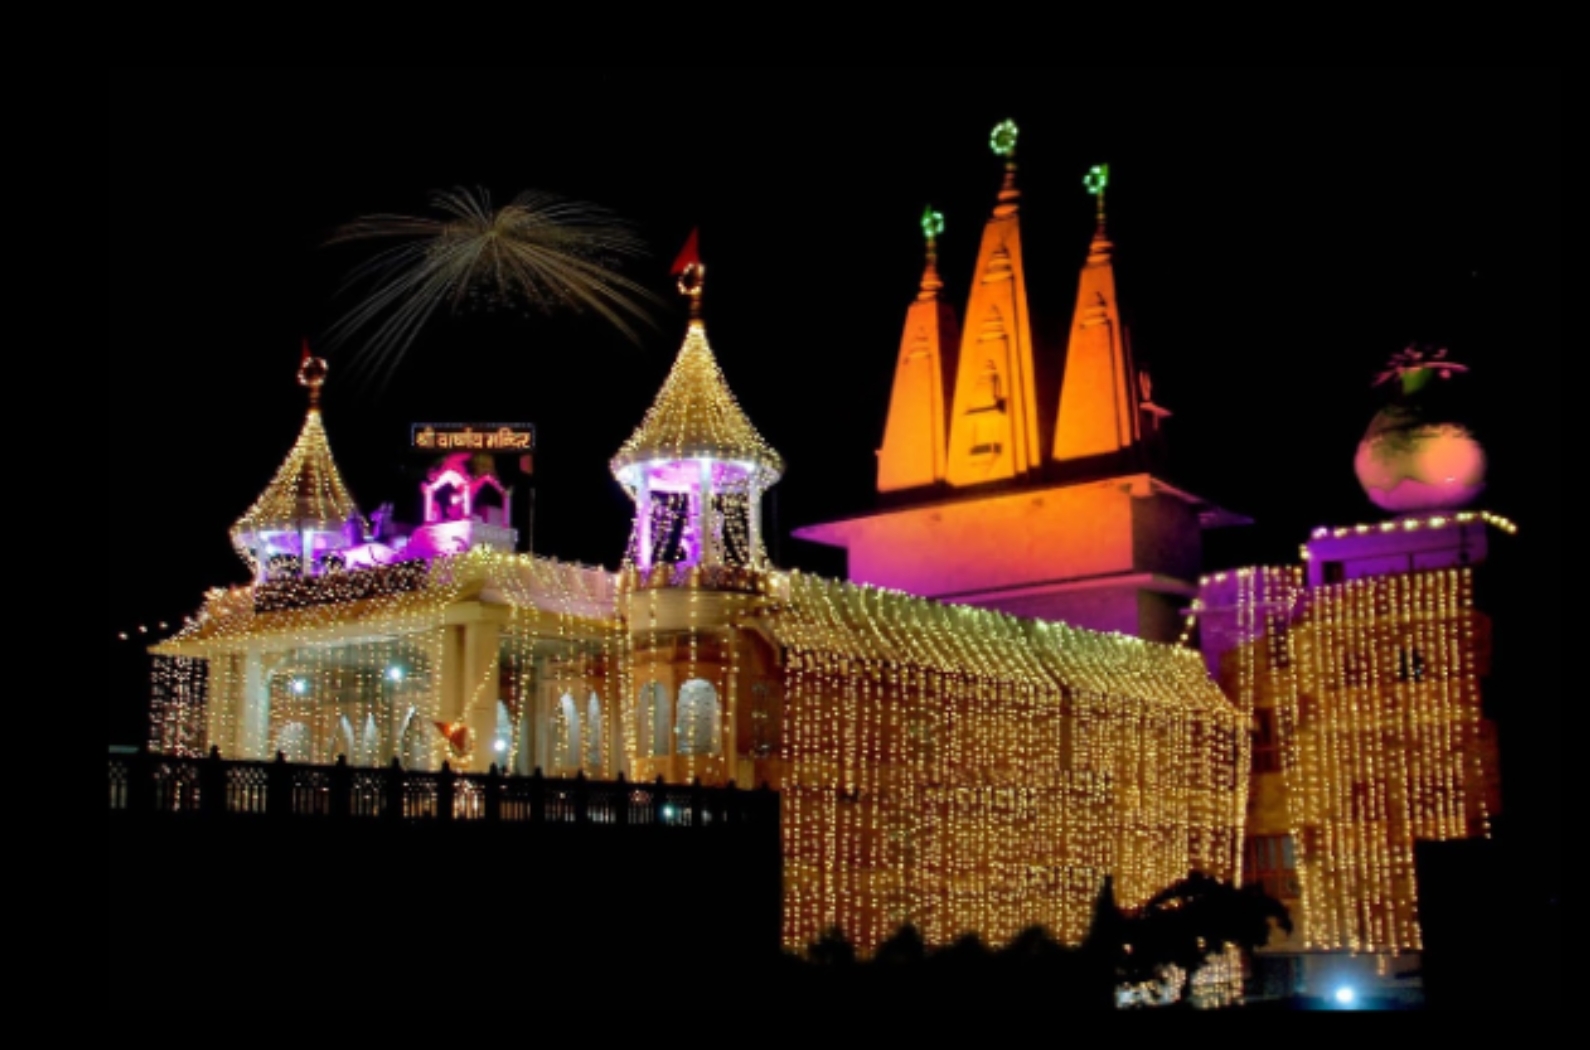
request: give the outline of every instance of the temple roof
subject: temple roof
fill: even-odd
[[[1074,627],[1061,623],[1017,618],[987,610],[943,603],[904,594],[798,574],[788,579],[784,605],[767,622],[780,644],[797,653],[817,652],[952,675],[974,666],[980,675],[1029,687],[1035,703],[1059,702],[1064,695],[1091,697],[1094,701],[1136,700],[1157,707],[1209,713],[1236,726],[1243,718],[1208,673],[1200,653],[1194,650]]]
[[[311,390],[311,404],[301,432],[284,463],[262,495],[232,529],[232,543],[245,560],[252,563],[259,538],[272,534],[296,534],[308,531],[339,532],[360,513],[339,472],[331,452],[319,406],[319,391],[327,371],[324,361],[306,356],[299,374],[299,383]]]
[[[784,462],[753,426],[730,390],[708,342],[704,323],[699,315],[692,318],[684,344],[667,379],[641,425],[620,450],[611,463],[615,476],[629,485],[632,468],[649,463],[702,459],[745,465],[770,484],[783,474]]]

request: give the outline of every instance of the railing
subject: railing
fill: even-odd
[[[273,763],[227,761],[214,751],[204,759],[141,754],[109,756],[110,809],[111,813],[283,817],[310,819],[364,819],[695,828],[778,821],[777,797],[766,788],[745,792],[732,785],[712,789],[701,785],[631,784],[621,777],[613,782],[545,778],[538,772],[530,777],[455,774],[447,765],[439,773],[409,772],[396,762],[386,769],[354,769],[343,760],[331,767],[290,764],[280,757]]]

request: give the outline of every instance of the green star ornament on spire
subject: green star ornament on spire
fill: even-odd
[[[930,246],[935,246],[937,238],[943,234],[945,229],[945,217],[930,206],[925,211],[922,220],[922,227],[927,241]]]
[[[1019,127],[1011,120],[1006,120],[994,130],[991,141],[991,146],[995,154],[1008,160],[1014,157],[1019,136]]]
[[[1089,194],[1094,196],[1102,201],[1110,182],[1110,168],[1108,164],[1094,166],[1085,178],[1085,185]]]

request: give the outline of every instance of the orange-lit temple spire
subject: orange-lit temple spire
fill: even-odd
[[[1113,454],[1134,447],[1142,437],[1138,398],[1138,384],[1128,336],[1122,323],[1117,298],[1113,256],[1114,245],[1109,236],[1105,200],[1109,179],[1108,165],[1092,168],[1085,184],[1098,201],[1098,224],[1087,261],[1082,271],[1067,354],[1057,422],[1054,459],[1063,463]],[[1164,411],[1155,408],[1156,419]]]
[[[992,144],[996,154],[1006,159],[1005,180],[994,212],[985,229],[967,312],[958,365],[948,452],[947,480],[951,486],[966,487],[1029,476],[1041,466],[1042,448],[1036,398],[1033,337],[1029,314],[1019,216],[1021,195],[1017,185],[1015,155],[1018,130],[1008,121],[995,130]]]
[[[937,238],[944,232],[944,216],[929,208],[922,219],[927,245],[927,258],[919,294],[908,310],[900,350],[883,445],[879,453],[878,492],[887,493],[924,488],[942,483],[946,477],[946,364],[959,339],[959,326],[953,309],[939,299],[943,284],[937,269]]]

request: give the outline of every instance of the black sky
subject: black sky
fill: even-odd
[[[972,262],[1001,177],[988,132],[1006,116],[1019,122],[1029,291],[1041,321],[1066,324],[1092,224],[1081,177],[1096,162],[1112,163],[1111,213],[1124,306],[1138,352],[1155,373],[1157,398],[1173,409],[1174,481],[1259,521],[1212,543],[1209,568],[1292,561],[1312,526],[1379,520],[1352,476],[1353,451],[1376,407],[1369,383],[1389,356],[1413,342],[1444,347],[1474,369],[1475,419],[1494,461],[1487,507],[1519,521],[1518,578],[1557,563],[1561,507],[1560,220],[1561,88],[1558,68],[973,67],[679,67],[114,69],[108,74],[110,275],[107,361],[113,465],[105,523],[114,537],[107,635],[178,620],[197,609],[206,588],[245,581],[226,534],[279,466],[301,423],[305,399],[293,380],[302,338],[315,342],[348,304],[337,286],[365,252],[323,246],[335,226],[371,212],[425,213],[432,190],[484,186],[501,202],[529,188],[601,204],[634,223],[655,255],[630,273],[666,295],[673,255],[698,226],[709,271],[707,318],[715,349],[740,402],[791,467],[775,498],[782,564],[832,572],[826,552],[786,539],[794,527],[868,509],[901,323],[922,271],[918,217],[929,202],[949,217],[940,253],[950,301],[963,307]],[[361,507],[411,499],[406,427],[417,420],[523,420],[539,426],[537,553],[613,567],[627,538],[627,505],[605,464],[642,417],[683,336],[677,309],[637,348],[588,319],[470,316],[437,322],[397,369],[384,398],[352,386],[334,354],[325,412],[333,448]],[[1514,615],[1532,714],[1512,713],[1515,752],[1554,768],[1559,600]],[[112,701],[111,737],[135,735],[136,710]]]

